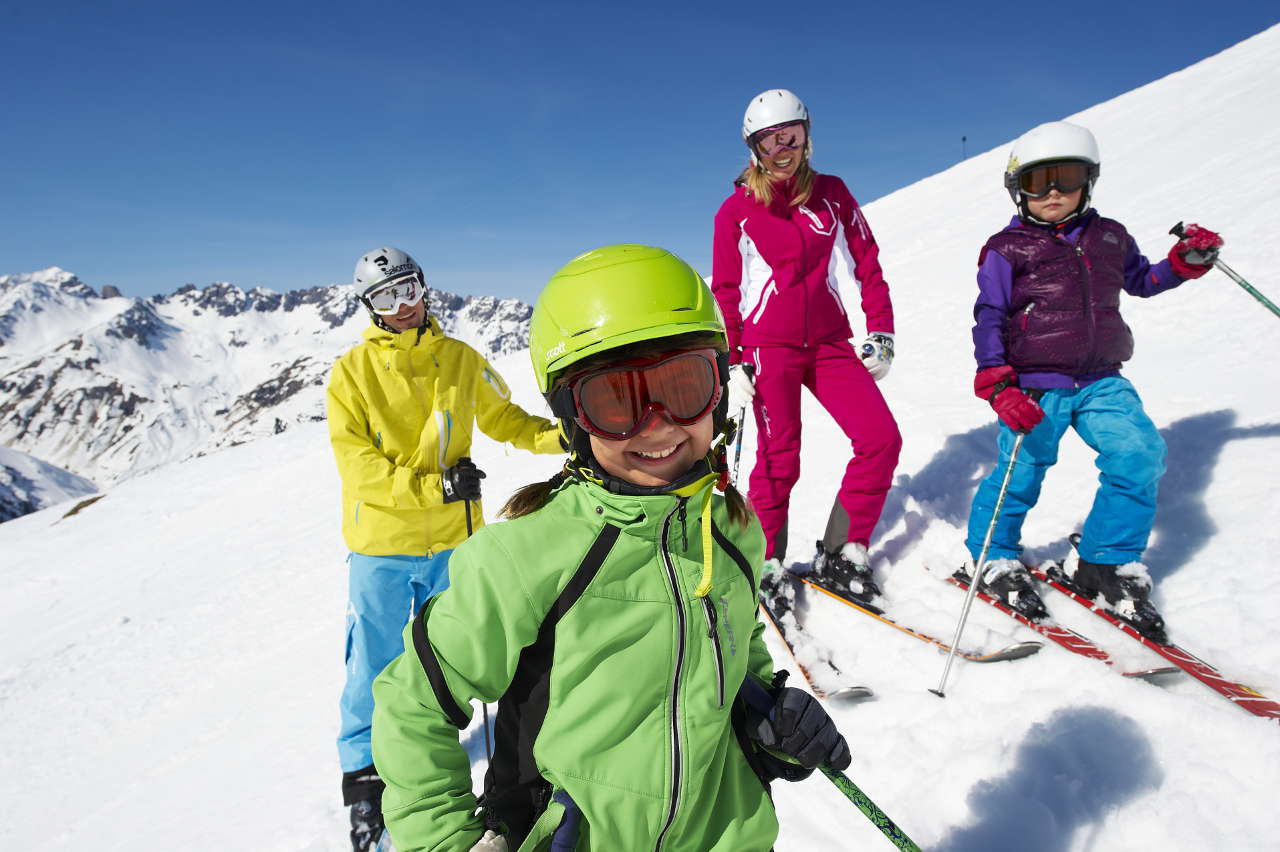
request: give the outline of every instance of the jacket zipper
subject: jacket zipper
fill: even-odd
[[[708,627],[708,635],[713,646],[717,675],[717,686],[718,706],[723,708],[725,699],[725,679],[722,656],[722,650],[717,629],[718,621],[716,609],[707,596],[702,598],[703,605]]]
[[[802,341],[802,347],[808,349],[810,343],[809,318],[808,309],[809,305],[805,259],[807,254],[803,228],[794,218],[798,214],[798,210],[792,212],[790,220],[796,230],[800,245],[800,262],[799,266],[800,274],[800,284],[804,322],[804,329]]]
[[[1036,303],[1033,301],[1024,308],[1022,312],[1022,321],[1021,325],[1022,331],[1026,331],[1028,327],[1030,314]]]
[[[1084,237],[1084,233],[1081,233],[1073,245],[1081,275],[1081,288],[1084,313],[1088,336],[1088,345],[1085,350],[1083,362],[1081,368],[1086,368],[1094,358],[1095,341],[1096,337],[1095,319],[1091,306],[1091,278],[1084,252],[1080,243]]]
[[[678,727],[679,709],[679,692],[684,663],[687,622],[680,587],[679,577],[669,551],[668,544],[672,520],[678,512],[683,510],[686,498],[680,498],[677,509],[668,514],[663,523],[661,549],[664,567],[675,598],[678,630],[677,652],[671,691],[671,735],[672,757],[671,802],[667,817],[657,839],[654,852],[661,850],[665,838],[675,819],[678,807],[682,769],[682,757]]]
[[[425,424],[430,424],[433,418],[431,409],[415,380],[420,376],[414,363],[412,349],[404,349],[404,354],[408,362],[411,391],[418,402],[423,412]],[[421,341],[421,333],[413,345],[416,347]],[[422,373],[422,378],[427,379],[430,371]],[[432,358],[438,370],[439,366],[432,352]],[[425,464],[427,454],[423,452],[423,460]],[[424,428],[424,435],[428,431]]]

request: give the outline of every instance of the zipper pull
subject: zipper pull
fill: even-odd
[[[704,610],[707,616],[708,630],[707,634],[709,638],[713,638],[717,635],[718,614],[716,608],[707,598],[703,598],[704,606]]]
[[[688,551],[688,543],[686,527],[686,498],[680,498],[677,517],[680,523],[682,546],[682,553]]]

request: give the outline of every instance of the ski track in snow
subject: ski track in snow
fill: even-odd
[[[348,847],[335,750],[346,581],[336,474],[322,423],[127,479],[71,518],[65,503],[0,525],[0,754],[0,824],[28,850],[188,849],[341,850]],[[1051,644],[1027,661],[981,665],[956,661],[944,701],[927,692],[939,679],[944,657],[924,644],[811,594],[804,622],[851,681],[874,687],[876,699],[831,710],[854,751],[849,776],[923,848],[960,852],[986,850],[1275,849],[1279,834],[1280,732],[1274,722],[1252,717],[1187,677],[1167,688],[1131,681]],[[1169,467],[1148,562],[1173,638],[1232,676],[1280,698],[1280,577],[1263,558],[1280,548],[1274,482],[1280,471],[1279,338],[1274,318],[1221,274],[1150,300],[1124,299],[1138,352],[1127,370],[1169,446]],[[895,618],[949,639],[964,595],[941,579],[965,558],[961,540],[972,491],[995,459],[991,411],[970,396],[972,276],[978,248],[1012,213],[999,182],[1006,144],[867,206],[896,302],[899,346],[896,367],[882,386],[906,437],[901,462],[871,553]],[[1280,248],[1273,236],[1280,128],[1273,94],[1280,89],[1280,27],[1215,57],[1074,117],[1098,135],[1105,161],[1095,203],[1103,213],[1123,221],[1152,260],[1172,244],[1165,231],[1177,220],[1200,221],[1226,235],[1225,260],[1274,299]],[[822,778],[774,788],[783,828],[778,850],[889,848],[876,829]],[[1069,434],[1024,532],[1031,559],[1061,558],[1091,503],[1097,480],[1088,449]],[[806,559],[823,529],[848,443],[806,395],[803,476],[792,497],[792,561]],[[510,451],[478,435],[474,456],[485,471],[488,518],[516,486],[553,474],[560,460]],[[1158,659],[1074,604],[1046,593],[1052,613],[1135,668]],[[987,649],[1037,635],[977,602],[962,645]],[[523,354],[496,360],[522,406],[543,412]],[[483,738],[476,722],[465,735],[478,788],[483,771]],[[747,430],[744,477],[755,447]],[[1184,121],[1186,103],[1197,104],[1197,121]]]

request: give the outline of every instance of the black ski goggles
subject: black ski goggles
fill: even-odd
[[[721,377],[727,369],[727,355],[714,349],[699,349],[638,359],[616,366],[584,373],[574,377],[551,396],[551,408],[556,417],[574,420],[589,433],[608,440],[626,440],[641,432],[653,417],[660,415],[681,426],[692,426],[712,412],[722,397]]]
[[[1063,194],[1070,194],[1086,186],[1096,175],[1097,169],[1095,165],[1082,161],[1066,161],[1032,166],[1018,172],[1016,176],[1016,190],[1027,197],[1037,199],[1047,196],[1054,188]]]

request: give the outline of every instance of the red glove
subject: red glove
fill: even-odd
[[[1224,241],[1218,234],[1194,223],[1186,227],[1182,237],[1171,249],[1168,256],[1173,272],[1183,279],[1192,279],[1199,278],[1210,270]]]
[[[1007,364],[980,370],[975,377],[974,384],[975,395],[982,399],[989,401],[1001,421],[1016,432],[1029,432],[1043,419],[1044,413],[1040,406],[1018,387],[1016,372]]]

